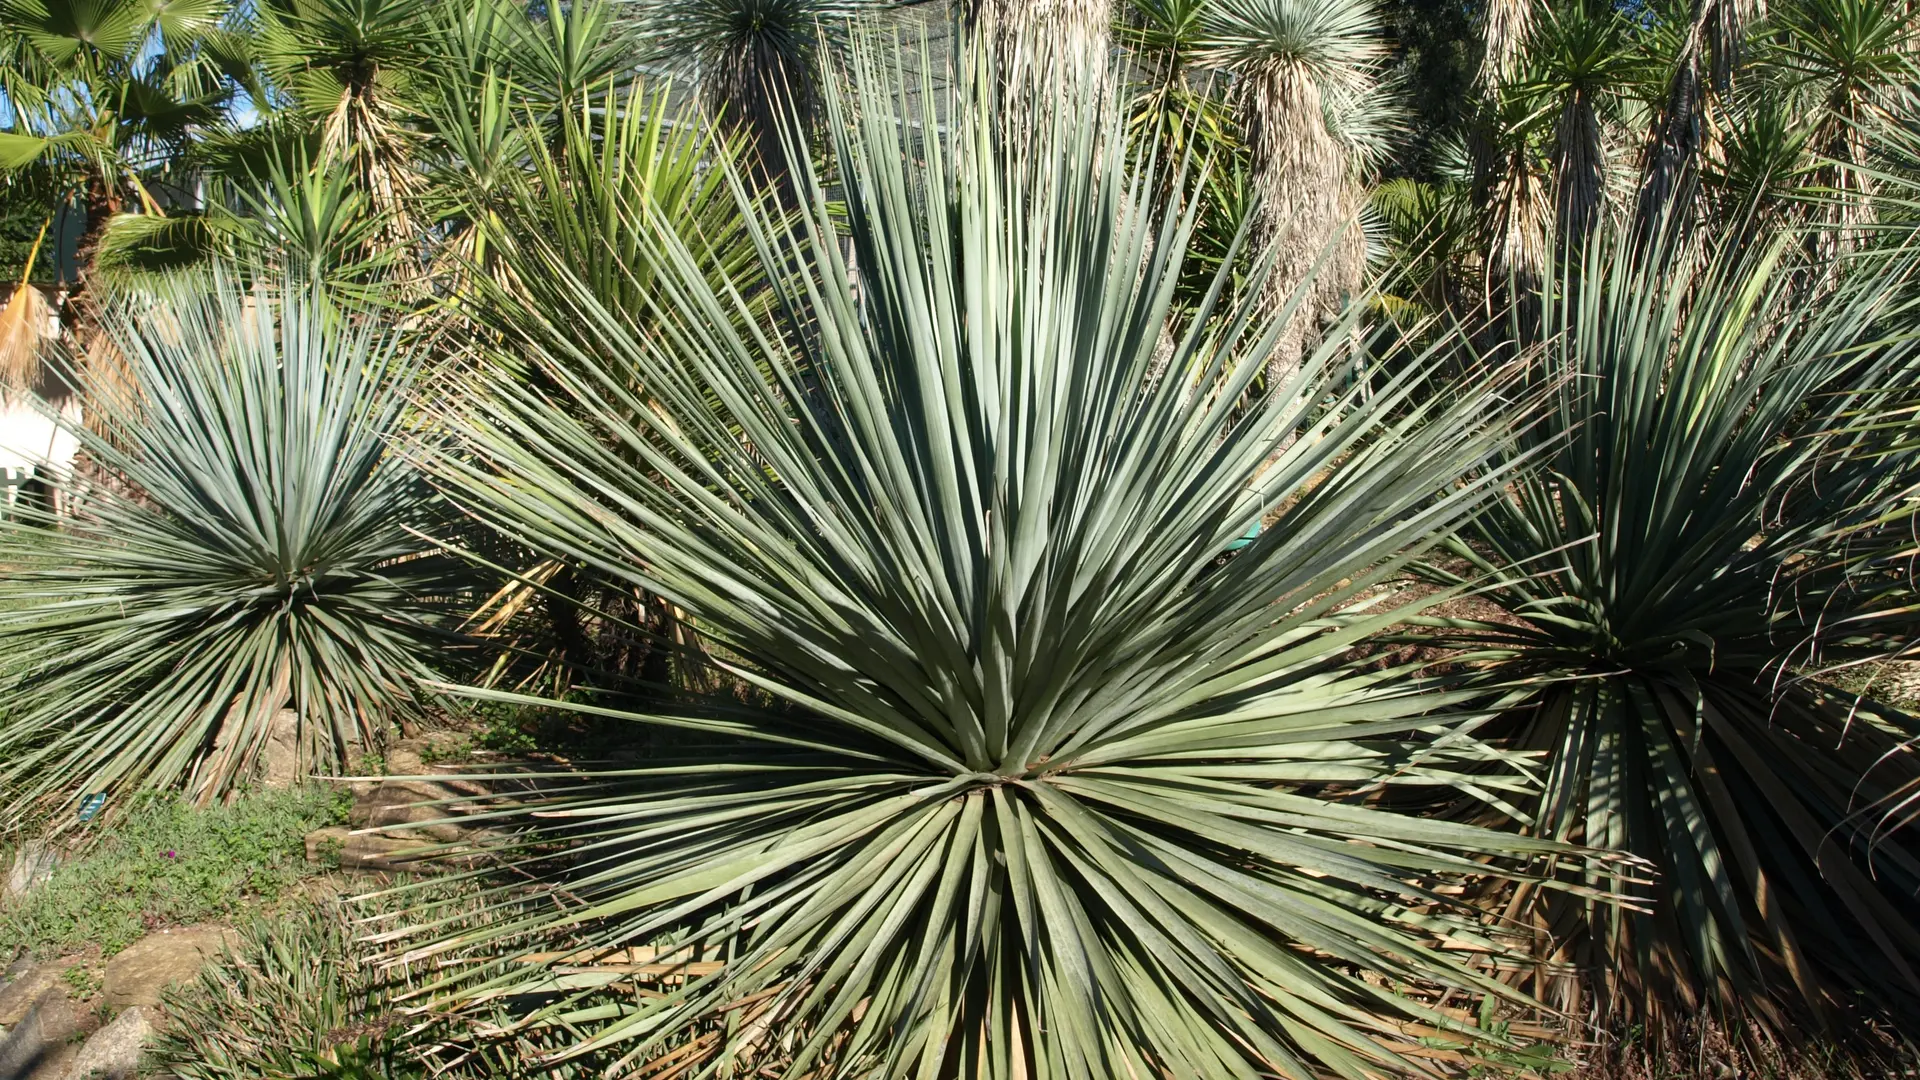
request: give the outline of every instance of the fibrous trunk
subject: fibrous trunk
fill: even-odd
[[[1287,320],[1268,374],[1281,383],[1300,369],[1305,351],[1314,343],[1321,322],[1335,315],[1360,288],[1364,269],[1364,239],[1355,218],[1361,199],[1350,175],[1348,154],[1327,127],[1321,92],[1316,82],[1302,71],[1283,69],[1262,74],[1253,85],[1250,132],[1259,199],[1258,252],[1273,260],[1267,288],[1270,305],[1281,310],[1298,297],[1298,306]]]
[[[77,321],[83,319],[85,310],[84,295],[94,275],[100,244],[107,226],[122,207],[121,192],[111,179],[98,170],[90,170],[85,195],[85,221],[75,246],[74,265],[75,280],[69,290],[67,302],[62,311],[62,323],[70,333],[78,330]]]
[[[739,132],[746,141],[749,160],[759,177],[792,207],[800,204],[792,186],[794,171],[788,151],[803,152],[812,114],[812,72],[797,69],[801,61],[774,45],[757,42],[729,57],[708,76],[709,108],[723,124]]]
[[[1485,22],[1485,45],[1481,76],[1486,86],[1497,89],[1509,82],[1521,55],[1532,21],[1532,0],[1491,0],[1486,7]]]
[[[1557,242],[1564,246],[1578,245],[1591,233],[1598,222],[1605,191],[1605,154],[1600,123],[1590,93],[1580,89],[1568,96],[1562,110],[1554,160]]]
[[[1096,87],[1107,80],[1111,47],[1112,0],[969,0],[969,21],[978,40],[990,46],[1001,75],[1011,83],[1035,90],[1066,90],[1074,82]]]

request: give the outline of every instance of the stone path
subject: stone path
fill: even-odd
[[[156,1009],[165,990],[195,977],[235,934],[230,928],[210,925],[166,930],[152,934],[111,958],[98,996],[75,1001],[75,983],[66,976],[78,961],[71,957],[38,963],[18,961],[0,979],[0,1080],[128,1080],[136,1075],[144,1045],[152,1033]]]

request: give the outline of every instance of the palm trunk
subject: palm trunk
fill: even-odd
[[[581,621],[579,614],[583,598],[583,585],[571,567],[565,567],[555,574],[540,595],[562,662],[568,669],[568,681],[572,682],[579,674],[592,671],[598,666],[598,657]]]
[[[1643,241],[1651,237],[1655,230],[1675,227],[1677,197],[1693,185],[1700,149],[1705,92],[1702,50],[1716,31],[1726,24],[1719,16],[1726,0],[1695,0],[1693,16],[1670,83],[1668,98],[1652,135],[1637,211],[1637,230]]]
[[[1533,13],[1531,0],[1490,0],[1487,6],[1485,20],[1485,43],[1480,78],[1488,88],[1497,89],[1510,81],[1531,27]]]
[[[1482,294],[1492,330],[1514,318],[1523,337],[1530,338],[1538,323],[1538,290],[1546,268],[1547,192],[1532,169],[1524,146],[1501,146],[1488,142],[1479,149],[1481,203],[1485,208],[1484,233],[1487,254]],[[1502,338],[1496,330],[1488,346]]]
[[[1364,242],[1352,217],[1359,207],[1345,151],[1327,128],[1320,89],[1308,73],[1282,70],[1258,76],[1250,111],[1253,162],[1260,207],[1256,250],[1271,253],[1272,265],[1266,285],[1267,303],[1276,314],[1295,304],[1269,365],[1269,380],[1279,386],[1299,372],[1307,352],[1317,341],[1321,321],[1333,315],[1359,290],[1364,272]]]
[[[1562,250],[1577,248],[1596,227],[1605,196],[1605,161],[1601,127],[1590,94],[1584,90],[1575,90],[1564,103],[1556,140],[1554,161],[1557,239]]]
[[[100,170],[90,168],[84,203],[85,223],[76,244],[74,278],[68,290],[67,304],[62,311],[62,324],[71,332],[76,332],[85,321],[83,295],[92,281],[100,245],[106,229],[112,218],[121,211],[123,203],[120,192]]]
[[[977,39],[990,47],[1000,74],[1010,85],[1021,86],[1040,93],[1059,92],[1074,82],[1095,90],[1103,87],[1109,77],[1113,0],[967,0],[967,19]]]
[[[801,205],[792,153],[804,153],[814,113],[811,72],[791,70],[787,57],[777,48],[757,43],[731,63],[713,73],[707,89],[709,111],[721,125],[737,132],[745,140],[748,169],[790,209]]]

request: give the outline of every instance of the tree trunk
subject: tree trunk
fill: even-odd
[[[748,170],[756,180],[774,193],[784,208],[793,209],[803,205],[794,155],[805,155],[816,109],[812,72],[791,70],[789,58],[776,46],[756,42],[727,64],[709,74],[706,92],[709,112],[721,127],[736,132],[745,140]]]
[[[1484,32],[1485,40],[1480,78],[1487,87],[1496,90],[1510,82],[1531,27],[1533,14],[1531,0],[1489,0],[1485,13]]]
[[[1637,211],[1637,232],[1643,243],[1658,230],[1670,228],[1672,219],[1677,218],[1676,199],[1693,184],[1700,147],[1704,93],[1701,52],[1722,0],[1695,0],[1693,17],[1670,84],[1669,95],[1652,136]]]
[[[1556,140],[1554,161],[1557,241],[1562,251],[1577,249],[1597,225],[1605,197],[1605,154],[1600,124],[1590,96],[1585,90],[1576,90],[1564,103]]]
[[[966,7],[969,25],[977,41],[988,47],[1001,78],[1009,85],[1043,97],[1070,91],[1076,84],[1090,92],[1102,91],[1109,77],[1113,0],[969,0]]]
[[[62,326],[77,337],[79,329],[89,321],[85,314],[87,289],[92,282],[100,244],[107,226],[113,217],[120,212],[123,202],[120,191],[98,170],[89,170],[84,206],[85,223],[75,247],[74,279],[68,288],[67,301],[61,312]]]
[[[1507,144],[1485,136],[1476,144],[1476,198],[1485,209],[1484,238],[1487,255],[1481,293],[1488,321],[1482,348],[1493,349],[1503,337],[1498,328],[1517,318],[1522,336],[1530,340],[1539,316],[1538,291],[1545,269],[1549,194],[1531,168],[1525,147]]]
[[[1326,126],[1320,88],[1309,74],[1282,72],[1259,77],[1248,111],[1256,185],[1261,201],[1255,251],[1271,252],[1272,265],[1265,292],[1266,303],[1276,316],[1295,303],[1269,365],[1269,382],[1282,385],[1302,368],[1307,352],[1317,344],[1321,323],[1335,316],[1358,291],[1364,278],[1364,242],[1356,219],[1359,203],[1345,151]]]
[[[546,612],[563,662],[569,669],[569,681],[580,673],[594,670],[598,663],[596,651],[586,632],[579,616],[582,584],[571,567],[564,567],[550,579],[547,589],[540,592],[542,605]]]

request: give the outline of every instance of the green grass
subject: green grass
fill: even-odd
[[[20,899],[0,902],[0,959],[23,949],[50,957],[96,944],[109,956],[156,928],[223,919],[273,906],[310,870],[304,858],[303,836],[312,829],[345,819],[345,803],[330,789],[311,787],[247,795],[228,805],[198,810],[176,799],[148,798],[94,827],[78,854],[65,860],[48,883]]]

